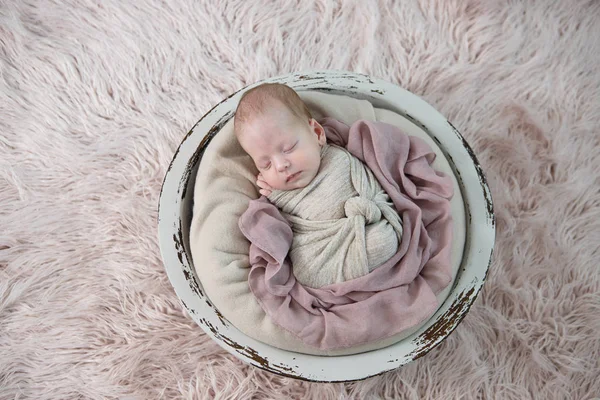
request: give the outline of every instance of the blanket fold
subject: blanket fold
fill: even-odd
[[[321,120],[329,142],[344,148],[368,166],[391,200],[402,221],[402,237],[396,252],[389,260],[371,272],[357,278],[316,288],[304,286],[294,276],[288,255],[294,237],[291,225],[265,197],[250,201],[248,208],[239,221],[240,230],[250,242],[249,256],[251,268],[248,278],[249,287],[259,303],[273,322],[295,335],[306,344],[325,350],[346,348],[389,337],[418,324],[430,317],[438,306],[436,295],[452,281],[450,257],[452,234],[452,223],[449,201],[454,190],[450,177],[436,171],[430,166],[436,156],[424,140],[406,135],[393,125],[359,120],[350,127],[331,118]],[[352,215],[353,210],[373,209],[362,200],[352,200],[347,207]]]

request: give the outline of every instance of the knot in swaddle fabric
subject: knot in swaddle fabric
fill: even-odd
[[[391,258],[397,251],[402,232],[401,220],[389,198],[371,171],[360,161],[344,149],[333,145],[325,145],[321,151],[321,163],[318,174],[306,187],[289,191],[275,191],[269,196],[269,200],[280,209],[282,215],[292,224],[293,236],[292,244],[288,255],[291,261],[294,275],[299,282],[306,286],[316,288],[357,278],[367,274]]]
[[[344,208],[346,216],[349,218],[355,217],[364,218],[366,224],[371,224],[380,220],[382,216],[381,211],[378,206],[375,202],[365,197],[358,196],[348,199],[345,203]]]

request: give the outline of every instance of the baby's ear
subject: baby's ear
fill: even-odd
[[[324,129],[315,119],[310,119],[310,124],[313,130],[317,136],[319,145],[323,146],[326,142],[326,135]]]

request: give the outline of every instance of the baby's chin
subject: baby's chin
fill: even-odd
[[[306,181],[306,178],[302,178],[297,181],[292,182],[284,184],[285,185],[279,185],[275,186],[271,185],[275,190],[288,191],[292,190],[301,189],[307,186],[310,181]]]

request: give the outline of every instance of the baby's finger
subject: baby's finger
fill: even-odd
[[[266,181],[262,180],[257,180],[257,185],[262,188],[268,190],[273,190],[273,189]]]
[[[259,174],[257,177],[257,180],[262,182],[266,183],[266,181],[263,175],[262,177],[262,174]]]

